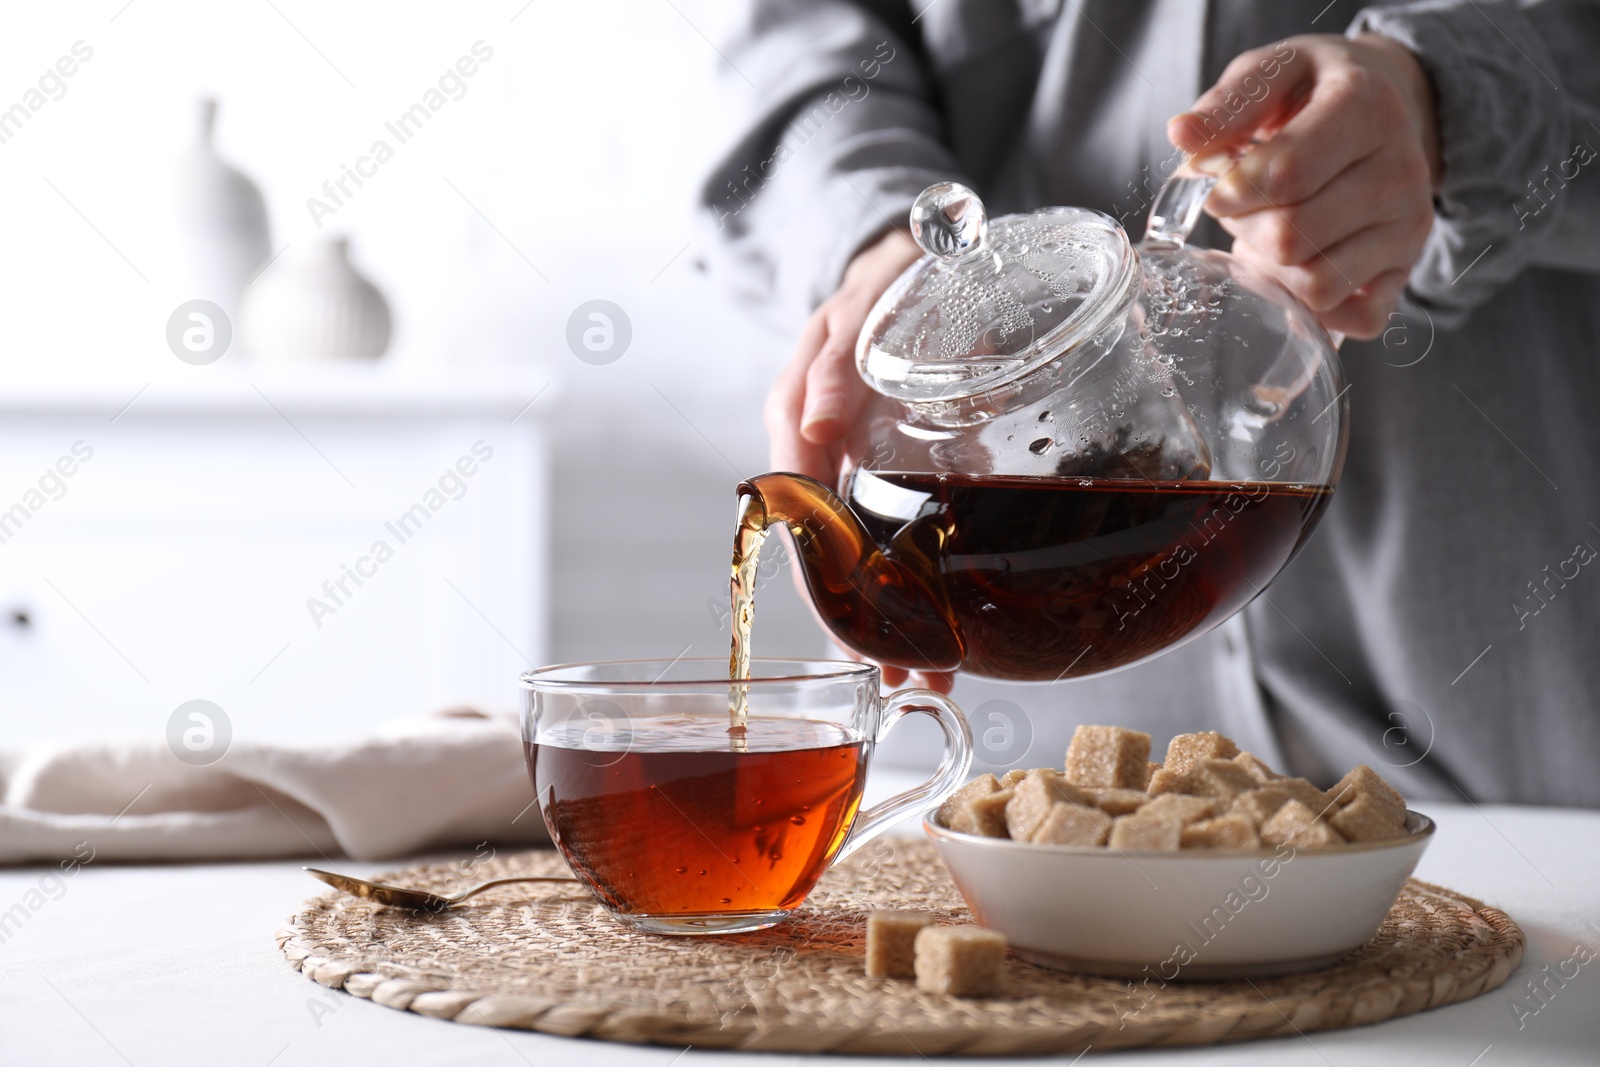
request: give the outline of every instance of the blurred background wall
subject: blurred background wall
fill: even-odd
[[[542,662],[634,656],[725,655],[727,566],[737,479],[766,469],[761,398],[789,350],[789,333],[735,309],[700,266],[706,234],[691,214],[695,187],[744,103],[716,50],[724,6],[687,0],[436,4],[106,1],[16,8],[0,41],[0,109],[19,104],[0,146],[5,227],[0,252],[0,504],[28,509],[0,545],[0,719],[4,740],[160,733],[176,705],[201,697],[225,709],[235,734],[307,738],[350,732],[459,699],[512,707],[516,672]],[[351,262],[387,297],[395,324],[387,353],[372,365],[252,357],[239,343],[212,364],[185,363],[168,343],[169,318],[192,297],[175,238],[184,215],[182,169],[199,97],[216,98],[215,148],[262,189],[270,222],[271,272],[287,270],[332,233],[349,237]],[[480,440],[496,454],[431,523],[325,615],[310,608],[383,531]],[[775,559],[758,611],[758,652],[815,656],[827,648]],[[1090,688],[1044,690],[961,683],[967,707],[1046,709],[1052,718],[1123,718]],[[568,343],[575,312],[599,299],[618,307],[632,338],[598,357]],[[34,509],[27,494],[81,441],[92,454]],[[387,127],[436,89],[442,102],[402,143]],[[1003,731],[992,736],[1002,765],[1027,754]],[[327,191],[352,167],[369,175],[335,201]],[[1058,759],[1058,736],[1032,753],[1034,762]],[[380,139],[393,150],[382,162],[360,164]],[[1157,690],[1148,699],[1182,702],[1181,690]]]
[[[727,560],[737,478],[765,469],[760,399],[787,351],[786,337],[733,310],[699,264],[693,189],[739,105],[718,75],[716,5],[627,2],[467,4],[117,3],[18,8],[0,42],[0,107],[17,103],[60,58],[90,51],[0,143],[0,193],[8,206],[0,262],[0,391],[6,447],[0,495],[8,506],[79,439],[94,455],[0,550],[0,669],[7,739],[148,730],[185,699],[211,698],[231,714],[235,730],[299,736],[344,731],[460,698],[513,704],[515,674],[530,662],[639,655],[725,655]],[[200,96],[217,98],[216,149],[263,190],[278,265],[331,232],[349,235],[352,260],[393,306],[394,341],[376,366],[287,365],[234,351],[204,367],[176,359],[164,335],[169,314],[189,297],[175,244],[183,165]],[[542,467],[493,492],[530,495],[545,541],[506,550],[536,555],[525,588],[484,619],[471,566],[405,550],[319,629],[303,605],[475,439],[473,422],[397,464],[388,437],[362,432],[361,394],[402,394],[384,414],[453,388],[542,440]],[[597,298],[621,307],[633,337],[612,363],[583,362],[566,343],[569,316]],[[813,655],[824,645],[785,583],[760,605],[764,648]],[[395,152],[331,214],[317,219],[307,205],[382,138]],[[487,647],[471,671],[382,680],[409,671],[405,653],[442,642]],[[444,105],[403,144],[386,128],[466,58],[477,71],[447,80]],[[339,532],[311,543],[296,567],[277,572],[289,533],[332,522]],[[175,513],[202,535],[173,558]],[[485,516],[462,516],[470,540]]]

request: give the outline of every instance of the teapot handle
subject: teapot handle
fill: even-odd
[[[1185,160],[1163,184],[1152,203],[1141,247],[1171,250],[1183,248],[1192,230],[1199,219],[1204,202],[1221,177],[1230,171],[1248,149],[1243,149],[1232,153],[1200,159],[1193,157]],[[1337,331],[1329,331],[1329,338],[1335,351],[1342,346],[1344,335]]]
[[[1221,177],[1229,171],[1243,155],[1242,151],[1203,158],[1188,157],[1163,184],[1151,205],[1142,247],[1174,249],[1182,248],[1199,219],[1204,202]]]

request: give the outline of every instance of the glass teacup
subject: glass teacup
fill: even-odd
[[[730,933],[770,927],[796,910],[829,866],[908,814],[939,804],[962,784],[971,764],[971,733],[962,712],[948,699],[928,690],[905,690],[883,697],[878,667],[849,662],[761,659],[752,661],[746,730],[731,732],[726,658],[604,662],[547,667],[523,674],[525,752],[540,807],[553,840],[577,875],[615,917],[642,930],[674,934]],[[942,728],[945,748],[939,767],[925,783],[863,811],[860,806],[873,747],[908,712],[929,714]]]

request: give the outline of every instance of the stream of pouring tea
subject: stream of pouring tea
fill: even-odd
[[[744,744],[748,717],[748,681],[750,674],[751,640],[754,600],[760,552],[769,531],[760,521],[765,518],[763,507],[751,496],[742,496],[735,537],[731,573],[731,646],[729,670],[730,683],[729,708],[730,723],[728,732],[737,746]]]

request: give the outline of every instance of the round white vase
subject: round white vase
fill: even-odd
[[[392,327],[390,309],[382,294],[350,264],[347,237],[320,237],[306,245],[292,246],[247,289],[241,311],[239,332],[241,348],[254,357],[295,362],[312,362],[347,359],[368,360],[381,356],[389,344]]]

